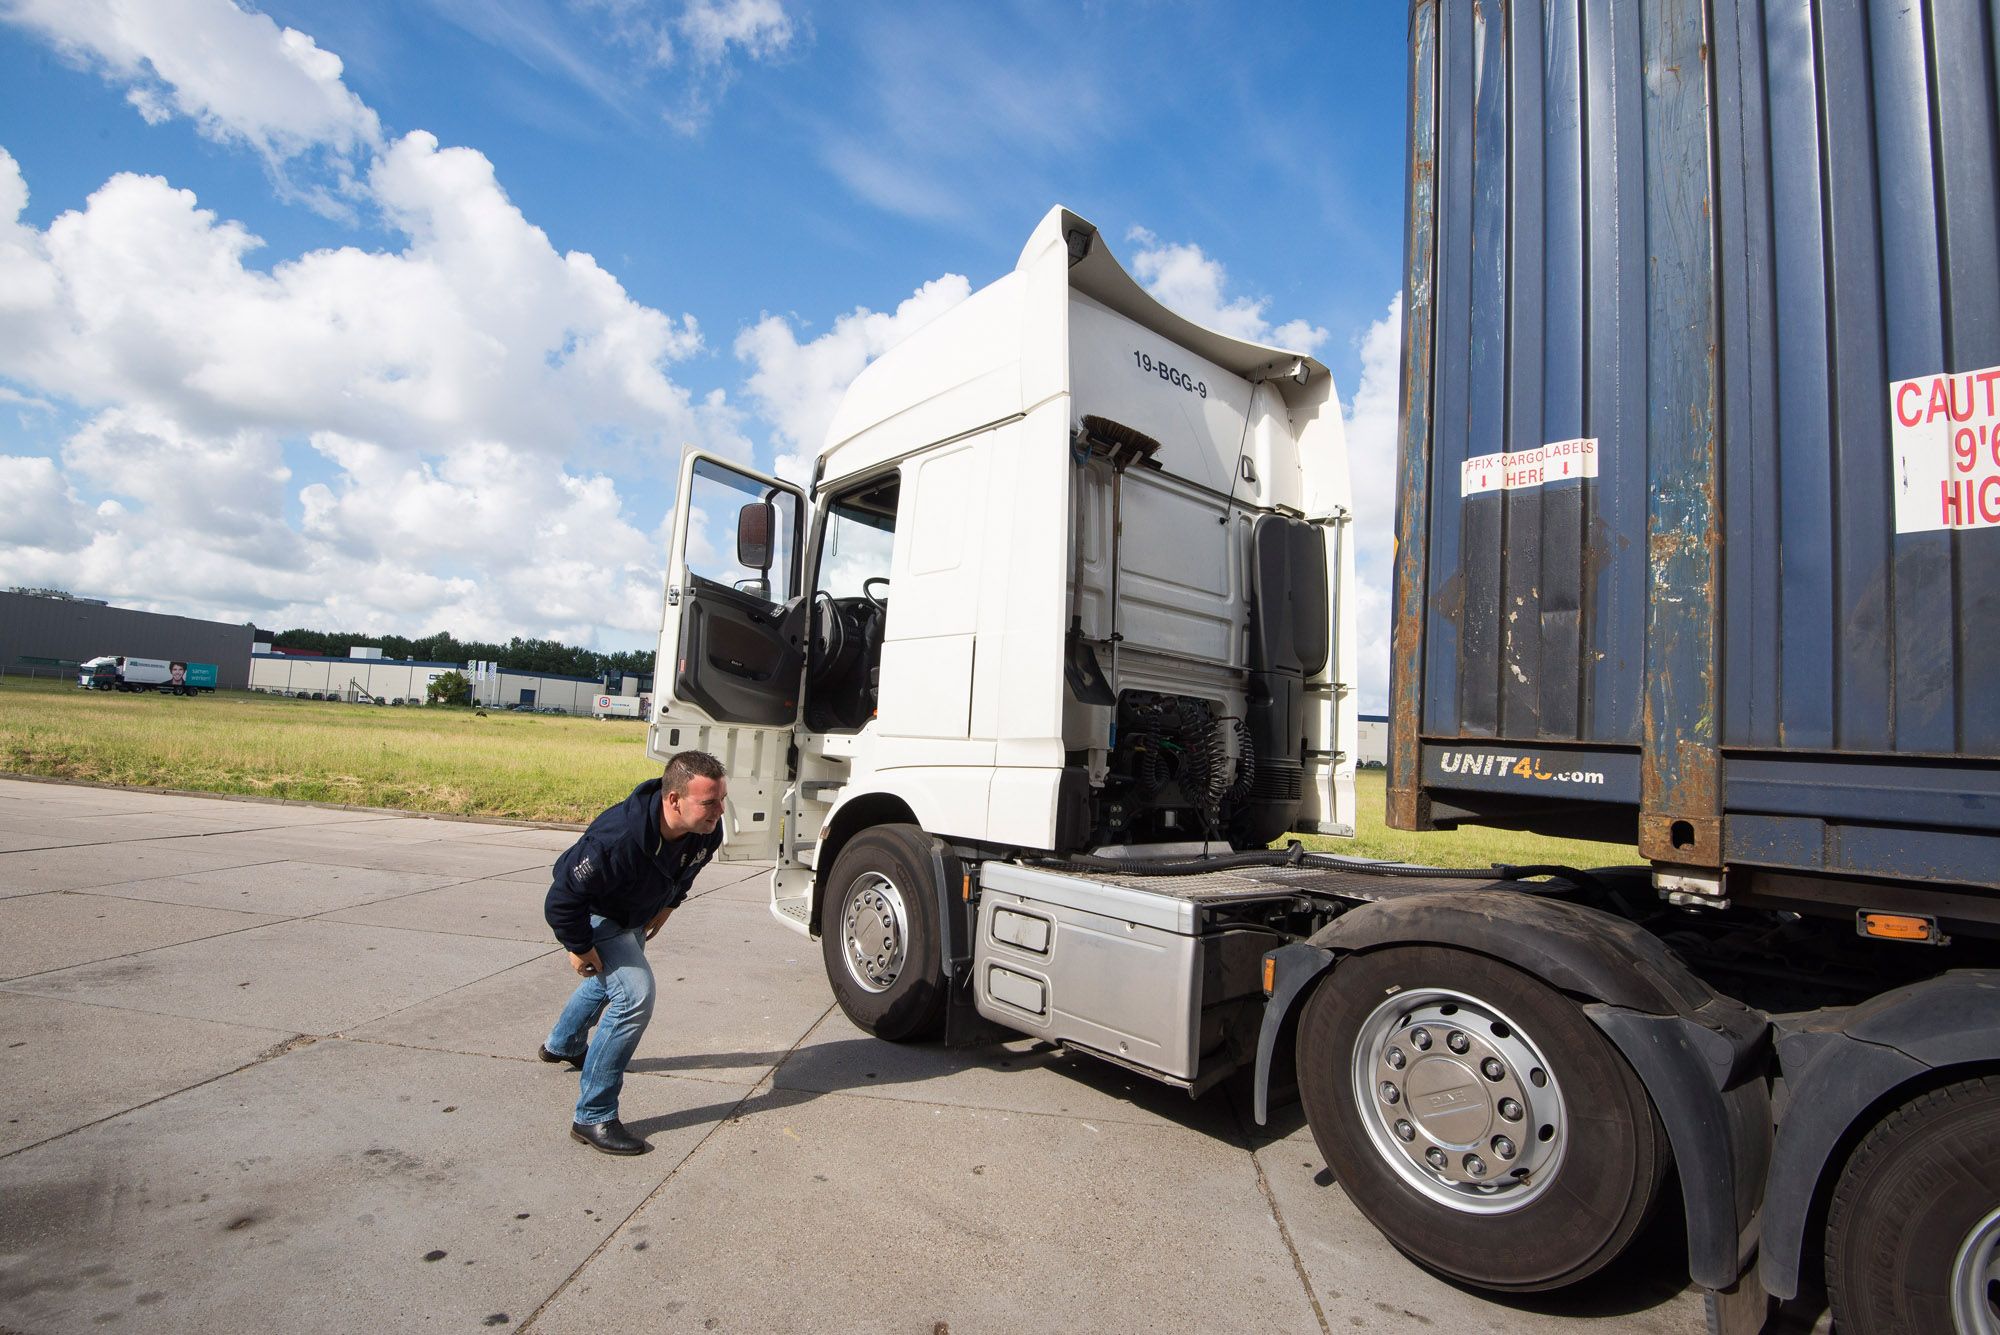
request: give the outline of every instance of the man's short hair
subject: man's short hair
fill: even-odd
[[[671,757],[663,770],[662,781],[663,791],[678,796],[685,796],[693,778],[700,777],[721,782],[725,777],[724,767],[713,755],[699,750],[684,750]]]

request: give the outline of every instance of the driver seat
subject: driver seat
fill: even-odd
[[[862,644],[859,664],[865,684],[860,692],[862,707],[859,722],[864,723],[878,711],[880,666],[886,628],[886,603],[879,608],[872,603],[866,605],[863,611]]]

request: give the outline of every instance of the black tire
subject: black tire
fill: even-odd
[[[1419,1264],[1450,1279],[1493,1290],[1529,1293],[1579,1282],[1615,1259],[1644,1225],[1659,1197],[1670,1156],[1663,1130],[1639,1079],[1575,1003],[1537,980],[1483,956],[1439,946],[1385,948],[1344,960],[1319,986],[1303,1009],[1296,1042],[1300,1096],[1315,1140],[1349,1199],[1390,1241]],[[1375,1079],[1393,1073],[1396,1103]],[[1368,1081],[1369,1107],[1360,1107],[1357,1078]],[[1490,1058],[1507,1083],[1479,1073]],[[1445,1170],[1419,1161],[1434,1151]],[[1463,1059],[1445,1047],[1467,1040]]]
[[[1882,1119],[1858,1145],[1842,1173],[1830,1205],[1825,1259],[1829,1301],[1836,1328],[1844,1335],[1888,1335],[1892,1332],[1972,1332],[2000,1328],[2000,1280],[1992,1279],[1997,1238],[1992,1217],[2000,1207],[2000,1076],[1984,1076],[1944,1086],[1907,1102]],[[1954,1299],[1984,1306],[1985,1325],[1954,1311]],[[1971,1252],[1984,1253],[1983,1266]]]
[[[841,1009],[856,1025],[879,1038],[899,1042],[927,1038],[941,1031],[947,997],[940,923],[940,885],[930,837],[914,824],[891,824],[872,827],[854,836],[837,857],[825,889],[820,916],[822,954],[828,978]],[[892,937],[901,941],[901,962],[879,950],[863,959],[863,941],[879,946]],[[858,933],[848,932],[850,912],[861,927]]]

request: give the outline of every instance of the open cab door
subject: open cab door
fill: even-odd
[[[647,755],[662,762],[681,750],[700,749],[716,756],[728,774],[720,860],[769,861],[780,853],[781,814],[804,662],[807,603],[799,587],[807,501],[800,488],[692,448],[683,454],[667,568],[665,604],[655,667],[655,715],[649,722]]]

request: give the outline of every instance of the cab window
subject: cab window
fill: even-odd
[[[704,458],[694,462],[689,503],[686,560],[691,575],[776,605],[786,602],[797,593],[799,510],[797,498]]]

